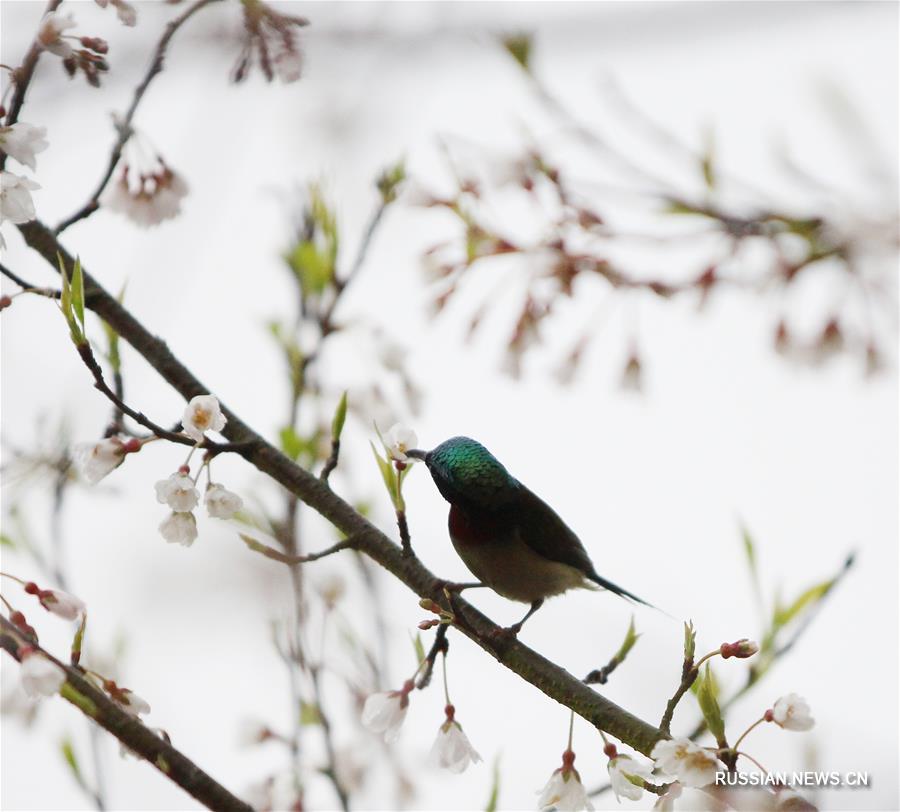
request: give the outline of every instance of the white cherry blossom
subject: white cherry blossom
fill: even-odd
[[[181,471],[171,474],[167,479],[156,482],[155,486],[157,501],[162,504],[166,504],[175,512],[187,513],[197,506],[199,499],[199,493],[191,477]]]
[[[188,512],[172,512],[159,526],[159,530],[166,542],[180,544],[184,546],[191,546],[198,536],[196,520],[193,514]]]
[[[205,431],[221,431],[225,426],[227,419],[222,412],[217,398],[212,395],[200,395],[191,399],[184,412],[182,419],[183,430],[189,436],[198,442],[204,439]]]
[[[36,154],[46,149],[50,145],[46,138],[46,128],[20,121],[9,127],[0,127],[0,148],[10,157],[34,170],[36,169]]]
[[[771,715],[774,722],[784,729],[795,731],[806,731],[811,729],[816,722],[811,715],[809,704],[795,692],[781,697],[775,702]]]

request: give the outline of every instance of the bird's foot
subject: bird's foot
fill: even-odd
[[[485,586],[485,584],[478,582],[453,582],[439,579],[437,582],[438,589],[445,593],[459,593],[467,589],[481,587]]]
[[[508,627],[497,628],[491,632],[492,638],[499,641],[510,642],[516,639],[518,634],[522,627],[520,622]]]

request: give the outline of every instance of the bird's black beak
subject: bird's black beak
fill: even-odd
[[[426,460],[427,452],[419,449],[410,449],[405,452],[407,457],[414,459],[425,461]]]

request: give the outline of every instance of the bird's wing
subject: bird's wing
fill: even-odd
[[[594,567],[584,547],[579,539],[554,510],[525,486],[520,484],[521,491],[520,498],[516,500],[515,518],[521,539],[529,547],[544,558],[571,566],[581,571],[588,577],[595,575]]]
[[[516,511],[517,528],[521,539],[526,545],[544,558],[571,566],[582,572],[587,579],[620,596],[648,606],[653,606],[632,593],[600,576],[596,571],[581,541],[552,508],[527,488],[520,483],[521,497],[517,502]]]

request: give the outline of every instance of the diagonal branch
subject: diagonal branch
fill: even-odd
[[[233,443],[240,444],[236,452],[314,509],[347,535],[355,538],[357,547],[420,596],[440,603],[444,598],[443,587],[446,582],[436,577],[414,556],[409,555],[313,474],[298,466],[241,420],[235,413],[223,406],[228,422],[224,433]],[[654,726],[634,716],[585,685],[579,679],[518,641],[506,638],[499,627],[460,597],[454,605],[459,630],[504,666],[610,735],[647,754],[664,734]],[[153,335],[122,305],[84,271],[85,305],[106,321],[186,399],[211,391],[175,357],[165,342]],[[48,227],[38,221],[17,226],[27,243],[56,268],[58,252],[68,268],[74,262]]]
[[[177,749],[148,728],[139,719],[125,711],[85,677],[80,669],[66,665],[25,637],[6,617],[0,616],[0,646],[19,661],[18,651],[23,644],[33,646],[65,672],[67,680],[60,692],[63,697],[127,747],[145,759],[158,770],[202,804],[217,812],[252,812],[252,808],[218,783]]]

